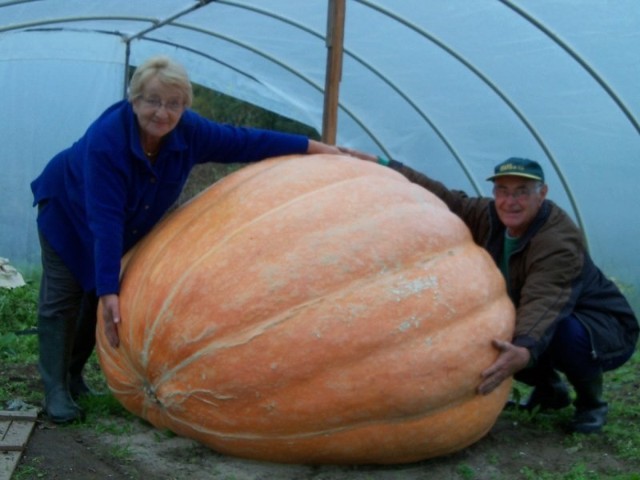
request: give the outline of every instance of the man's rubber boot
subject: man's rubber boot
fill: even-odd
[[[568,388],[558,373],[552,368],[542,370],[536,369],[522,371],[515,375],[516,380],[535,387],[528,398],[525,402],[516,405],[513,401],[506,404],[509,409],[517,406],[528,411],[541,410],[557,410],[567,407],[572,404]]]
[[[530,411],[537,409],[541,411],[546,410],[557,410],[570,406],[571,402],[569,391],[567,386],[555,370],[550,370],[546,377],[539,382],[534,388],[526,402],[522,406],[525,410]]]
[[[96,321],[97,299],[94,294],[89,293],[85,293],[83,297],[82,304],[75,335],[69,368],[69,390],[73,399],[76,400],[82,396],[93,395],[95,394],[86,384],[82,374],[84,366],[90,357],[94,349],[96,341]]]
[[[84,413],[71,397],[68,386],[68,373],[70,354],[74,333],[74,324],[69,321],[44,319],[40,318],[38,322],[39,356],[39,369],[45,392],[44,410],[52,422],[61,424],[83,419]]]
[[[600,432],[606,423],[608,411],[608,404],[602,399],[603,385],[603,379],[602,372],[594,378],[589,380],[578,380],[570,379],[576,393],[576,398],[574,405],[576,410],[570,426],[572,432],[587,434]]]

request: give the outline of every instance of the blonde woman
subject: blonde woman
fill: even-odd
[[[149,59],[137,68],[131,80],[129,98],[111,106],[98,117],[79,140],[53,158],[31,185],[38,211],[38,227],[42,252],[43,273],[40,296],[38,323],[40,357],[39,367],[45,390],[45,411],[53,422],[64,423],[82,418],[83,413],[74,399],[90,392],[82,377],[82,369],[94,347],[97,301],[101,298],[109,342],[114,348],[119,345],[117,326],[121,320],[118,301],[120,260],[122,256],[152,228],[177,199],[194,165],[207,162],[252,162],[278,155],[302,153],[340,153],[339,149],[302,136],[248,128],[238,128],[210,121],[189,110],[192,100],[192,87],[185,69],[169,58],[162,56]]]

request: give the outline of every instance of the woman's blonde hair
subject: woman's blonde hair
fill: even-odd
[[[183,66],[166,56],[155,56],[150,58],[136,68],[130,82],[128,96],[129,101],[132,102],[141,96],[145,85],[152,78],[157,77],[162,84],[174,87],[176,87],[183,92],[185,107],[191,107],[193,96],[192,86],[187,73]]]

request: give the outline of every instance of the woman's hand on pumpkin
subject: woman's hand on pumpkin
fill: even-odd
[[[116,349],[119,345],[118,324],[120,323],[119,298],[117,294],[110,294],[99,297],[101,301],[105,333],[110,345]]]
[[[482,381],[478,388],[478,393],[485,395],[489,394],[501,384],[505,380],[512,376],[517,372],[523,369],[528,365],[530,358],[530,353],[528,349],[517,346],[509,342],[498,340],[493,340],[492,344],[499,352],[498,358],[489,368],[482,372]]]
[[[363,160],[370,161],[376,163],[378,160],[378,156],[374,155],[364,152],[357,150],[339,146],[338,148],[341,153]]]
[[[331,145],[310,139],[308,145],[307,154],[325,154],[346,155],[365,160],[376,162],[377,160],[377,156],[345,147]]]
[[[309,139],[307,151],[306,154],[333,154],[338,155],[342,153],[339,148],[333,145],[331,145],[315,140]]]

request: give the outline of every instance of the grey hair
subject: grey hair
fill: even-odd
[[[152,57],[148,59],[136,68],[130,82],[128,93],[128,101],[132,102],[141,96],[145,85],[152,78],[157,77],[162,84],[178,88],[183,94],[185,107],[190,107],[193,100],[193,93],[192,86],[187,73],[184,67],[167,56],[160,55]]]

